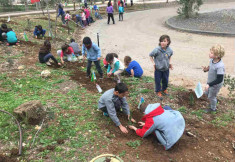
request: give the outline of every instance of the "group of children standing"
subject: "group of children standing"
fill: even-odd
[[[114,10],[111,2],[108,2],[108,7],[107,5],[106,11],[108,15],[108,20],[107,24],[109,24],[110,20],[110,17],[112,19],[113,23],[114,24],[115,24],[114,15],[113,17]],[[122,1],[119,3],[118,4],[119,8],[118,6],[119,16],[119,21],[123,21],[123,16],[124,12],[123,1]]]

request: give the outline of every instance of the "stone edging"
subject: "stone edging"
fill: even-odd
[[[176,26],[173,24],[169,23],[169,19],[165,21],[165,25],[168,27],[178,31],[182,31],[191,33],[202,34],[212,35],[219,36],[234,37],[235,37],[235,33],[220,32],[216,32],[201,30],[195,30],[191,29],[183,28]]]

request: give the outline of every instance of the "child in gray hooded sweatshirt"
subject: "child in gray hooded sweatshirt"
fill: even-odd
[[[123,133],[128,133],[127,129],[121,124],[117,116],[117,112],[121,111],[122,108],[123,113],[127,115],[128,117],[128,121],[130,118],[130,112],[128,104],[126,100],[126,96],[128,92],[128,90],[127,86],[123,83],[119,83],[115,86],[116,87],[106,91],[100,98],[98,104],[98,108],[103,112],[105,116],[109,116],[116,125],[117,126],[118,126]],[[133,122],[135,122],[134,118],[130,120]]]

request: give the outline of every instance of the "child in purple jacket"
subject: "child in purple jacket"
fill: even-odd
[[[112,6],[110,2],[109,1],[108,6],[106,10],[108,14],[108,20],[107,24],[109,24],[110,20],[110,16],[112,18],[113,24],[115,24],[114,17],[113,18],[113,13],[114,11]]]

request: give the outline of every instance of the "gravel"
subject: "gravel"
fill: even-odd
[[[178,16],[173,17],[169,19],[168,18],[168,23],[173,26],[177,28],[181,28],[192,30],[197,30],[213,32],[228,33],[235,34],[235,9],[223,9],[225,10],[215,11],[216,12],[202,13],[197,16],[197,17],[188,19]]]

